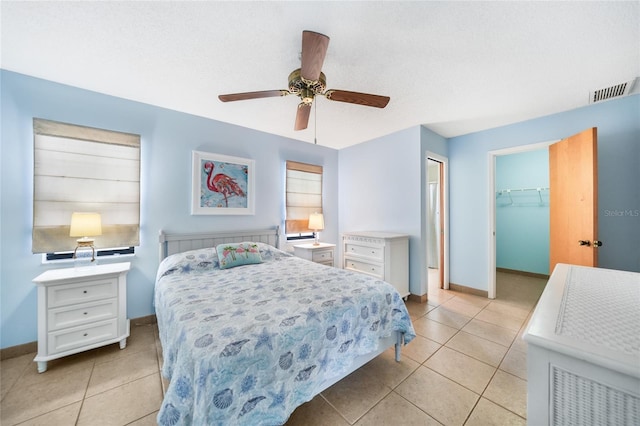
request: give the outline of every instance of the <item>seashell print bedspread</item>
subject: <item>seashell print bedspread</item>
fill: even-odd
[[[264,244],[258,244],[263,263],[219,270],[215,247],[176,254],[163,260],[157,274],[154,300],[164,360],[162,374],[170,380],[157,420],[160,425],[282,425],[296,407],[312,398],[323,380],[343,374],[349,370],[352,358],[377,349],[377,340],[397,330],[404,333],[405,344],[414,338],[415,333],[403,301],[393,286],[373,277],[306,261]]]

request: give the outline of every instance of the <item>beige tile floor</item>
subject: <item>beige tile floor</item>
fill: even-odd
[[[297,409],[286,425],[505,425],[526,425],[526,347],[520,336],[544,286],[545,280],[498,272],[497,299],[493,300],[430,287],[428,304],[407,303],[418,337],[404,349],[401,363],[395,363],[391,349]],[[50,362],[47,373],[38,375],[32,354],[4,360],[0,364],[1,403],[0,421],[1,425],[153,425],[162,399],[163,391],[159,368],[162,358],[156,325],[133,324],[126,350],[120,350],[117,344]]]

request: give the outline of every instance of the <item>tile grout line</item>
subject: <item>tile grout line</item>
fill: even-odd
[[[462,328],[468,324],[471,320],[476,319],[485,323],[491,324],[476,318],[482,311],[484,311],[489,304],[487,304],[477,313],[459,329],[448,339],[443,343],[439,349],[428,357],[421,365],[439,375],[444,378],[453,382],[467,390],[468,390],[477,395],[478,395],[478,399],[475,402],[471,410],[468,412],[463,425],[466,423],[477,406],[480,399],[484,397],[484,394],[497,373],[500,369],[500,366],[504,360],[512,346],[515,340],[519,334],[520,330],[517,331],[509,346],[506,346],[507,350],[503,356],[501,357],[500,361],[494,371],[481,393],[479,394],[465,386],[450,378],[444,375],[439,372],[432,369],[425,365],[424,364],[446,345],[452,339],[461,332],[463,332]],[[522,418],[522,417],[515,413],[511,410],[495,402],[490,399],[486,398],[488,400],[506,410]],[[499,344],[501,346],[506,347],[496,342],[491,341],[480,336],[475,336],[483,339],[493,343]],[[517,378],[520,378],[513,375],[503,370],[500,370],[507,374],[509,374]],[[448,349],[455,351],[456,350],[447,346]],[[491,365],[487,364],[480,360],[477,360],[483,363],[492,367]],[[465,354],[457,351],[463,355],[469,356]],[[460,315],[464,315],[457,312],[454,312]],[[535,304],[534,306],[531,310],[535,309]],[[472,359],[476,359],[475,358],[470,356]],[[433,320],[431,320],[437,322],[439,321]],[[524,323],[521,327],[524,327]],[[460,303],[465,303],[464,301]],[[472,333],[467,333],[472,335]]]
[[[519,336],[521,331],[527,324],[527,320],[535,308],[539,299],[539,296],[532,308],[530,308],[528,314],[520,328],[517,332],[510,345],[505,353],[502,357],[490,379],[480,395],[480,397],[476,403],[473,408],[469,413],[463,424],[467,424],[466,423],[477,406],[480,399],[484,397],[489,401],[515,415],[522,418],[526,421],[526,415],[524,418],[510,409],[501,405],[501,404],[486,397],[484,395],[488,388],[491,383],[495,377],[498,371],[502,371],[503,373],[508,374],[518,379],[522,379],[504,370],[500,369],[500,367],[504,361],[507,355],[512,348],[515,341]]]
[[[27,362],[21,370],[17,377],[5,392],[4,396],[0,400],[0,404],[5,399],[20,380],[21,376],[22,377],[29,366],[33,361],[29,362]],[[0,372],[1,374],[1,369]]]
[[[80,416],[81,413],[84,406],[84,404],[86,397],[93,375],[96,363],[94,358],[91,367],[91,369],[83,395],[83,396],[80,402],[80,406],[76,415],[75,423],[73,423],[77,426],[79,422]]]

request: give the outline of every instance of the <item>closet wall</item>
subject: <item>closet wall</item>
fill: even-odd
[[[549,275],[549,166],[548,149],[544,149],[496,157],[496,266],[500,268]]]

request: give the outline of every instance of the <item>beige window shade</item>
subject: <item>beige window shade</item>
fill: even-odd
[[[316,212],[322,214],[322,175],[323,171],[322,166],[318,166],[309,164],[287,161],[286,164],[286,209],[285,232],[286,234],[310,232],[308,225],[309,215]]]
[[[139,245],[140,193],[140,136],[38,119],[34,119],[34,183],[32,253],[56,252],[74,250],[77,238],[69,236],[71,213],[76,212],[96,212],[102,215],[102,235],[95,237],[95,248],[131,247]]]

